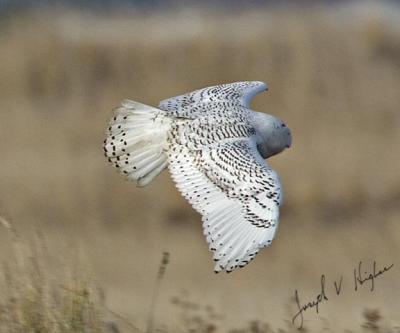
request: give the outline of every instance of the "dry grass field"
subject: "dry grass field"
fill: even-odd
[[[304,312],[304,328],[311,331],[394,332],[399,331],[400,283],[400,176],[400,8],[383,2],[361,2],[329,7],[261,8],[225,13],[221,10],[193,9],[148,13],[131,11],[108,14],[56,9],[14,14],[0,18],[0,215],[6,219],[0,227],[1,292],[0,303],[0,332],[124,332],[145,331],[150,311],[154,316],[153,329],[169,332],[295,332],[291,321],[295,312],[294,293],[297,289],[303,302],[313,300],[321,290],[321,273],[326,276],[329,301],[320,304],[318,316],[313,308]],[[230,275],[213,273],[213,263],[201,230],[200,217],[179,195],[166,172],[147,187],[140,189],[125,180],[108,164],[102,153],[104,130],[115,106],[125,97],[155,105],[162,99],[208,85],[243,80],[260,80],[269,83],[270,90],[254,99],[253,108],[281,117],[293,131],[293,147],[269,161],[280,174],[285,192],[285,204],[282,209],[280,229],[272,246],[263,252],[247,267]],[[354,292],[353,270],[361,259],[368,270],[375,259],[379,268],[393,264],[393,268],[375,279],[375,290],[371,293],[369,282]],[[163,251],[170,254],[164,277],[156,280]],[[342,276],[342,292],[337,297],[332,286]],[[155,306],[150,305],[155,288],[159,291]]]

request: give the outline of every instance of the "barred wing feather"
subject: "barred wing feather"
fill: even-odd
[[[278,224],[281,195],[280,183],[277,175],[260,156],[251,138],[225,142],[199,150],[191,151],[185,148],[170,155],[169,160],[169,167],[172,177],[181,193],[203,217],[203,229],[216,263],[215,272],[223,270],[229,272],[238,267],[243,267],[253,259],[260,249],[269,245],[274,237]]]
[[[214,105],[216,104],[220,107],[225,105],[226,106],[225,110],[229,112],[232,107],[241,107],[248,108],[251,100],[255,95],[268,89],[265,83],[258,81],[245,81],[243,82],[238,82],[213,86],[201,89],[182,95],[163,100],[159,104],[159,108],[165,111],[168,111],[170,116],[181,117],[192,119],[205,112],[213,112],[215,109]],[[224,108],[218,110],[219,114],[224,113]]]

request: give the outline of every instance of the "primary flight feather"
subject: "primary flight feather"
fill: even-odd
[[[253,259],[260,249],[269,245],[273,239],[279,222],[279,207],[282,201],[281,185],[277,173],[266,163],[265,159],[278,153],[291,146],[291,131],[280,119],[270,115],[249,110],[251,100],[257,93],[267,90],[266,84],[258,81],[225,84],[209,87],[161,101],[158,108],[127,100],[118,108],[110,122],[104,144],[105,155],[111,163],[130,179],[136,181],[139,186],[145,186],[167,167],[179,191],[202,216],[204,233],[216,263],[215,268],[216,273],[222,270],[229,272],[238,267],[243,267]]]

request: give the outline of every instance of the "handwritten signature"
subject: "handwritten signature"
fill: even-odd
[[[298,311],[292,318],[292,323],[299,329],[303,328],[304,318],[304,314],[307,310],[314,309],[317,314],[319,314],[321,303],[329,301],[326,290],[326,277],[322,273],[320,281],[320,287],[319,291],[315,297],[309,301],[301,304],[298,290],[296,288],[294,296]],[[362,261],[359,260],[358,267],[353,270],[354,284],[354,291],[357,292],[365,283],[369,282],[371,293],[375,288],[375,279],[391,269],[395,265],[391,264],[380,269],[377,269],[376,261],[373,261],[372,270],[368,272],[364,267]],[[333,281],[334,290],[336,295],[340,295],[342,289],[343,275],[339,279]]]
[[[377,271],[376,267],[376,263],[374,260],[373,265],[373,269],[371,273],[366,273],[368,272],[364,271],[362,266],[362,261],[360,261],[358,266],[358,270],[354,268],[354,277],[355,291],[357,291],[359,286],[362,286],[365,282],[370,281],[371,283],[371,287],[370,292],[374,291],[375,285],[375,279],[392,268],[394,264],[388,265],[390,266],[385,266],[380,270]]]

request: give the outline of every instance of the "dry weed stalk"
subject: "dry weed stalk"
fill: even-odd
[[[156,310],[156,307],[160,291],[161,285],[161,283],[165,275],[165,273],[169,260],[170,255],[169,252],[164,251],[162,257],[159,267],[158,272],[153,290],[153,293],[151,298],[151,302],[149,310],[147,325],[147,333],[152,333],[154,328],[154,322]]]

